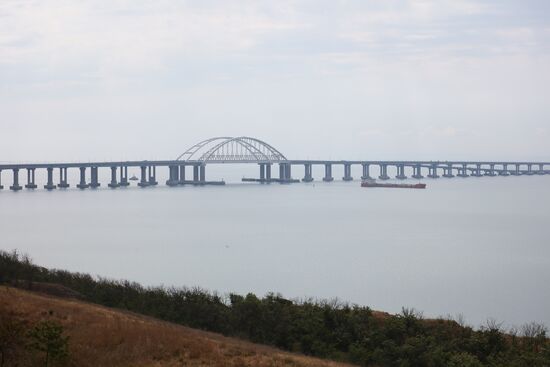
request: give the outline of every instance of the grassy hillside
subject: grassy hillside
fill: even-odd
[[[41,320],[51,320],[63,325],[65,335],[69,336],[69,357],[67,365],[80,367],[167,366],[312,366],[338,367],[344,365],[283,352],[276,349],[247,342],[158,320],[128,312],[115,310],[73,299],[61,298],[4,286],[0,288],[0,313],[15,312],[17,317],[31,325]],[[40,356],[35,359],[26,351],[20,351],[18,359],[19,363],[26,359],[29,366],[37,364]],[[6,365],[13,366],[15,361],[6,361]]]
[[[535,323],[526,324],[519,330],[503,330],[498,322],[489,322],[483,327],[477,330],[456,321],[444,318],[431,320],[424,319],[421,313],[408,309],[397,315],[377,313],[366,307],[345,304],[337,302],[308,300],[300,302],[286,299],[279,295],[269,294],[261,298],[251,294],[245,296],[234,294],[224,296],[200,289],[151,287],[143,287],[136,283],[98,278],[85,274],[46,269],[35,265],[24,256],[0,251],[0,283],[61,295],[69,296],[106,306],[134,312],[198,329],[216,332],[298,353],[367,366],[430,367],[434,366],[550,367],[550,344],[545,326]]]

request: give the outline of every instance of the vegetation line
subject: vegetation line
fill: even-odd
[[[44,283],[58,284],[70,289],[57,291],[105,306],[123,309],[192,327],[215,332],[314,356],[369,366],[495,366],[550,366],[550,344],[545,326],[535,323],[525,325],[519,330],[503,331],[499,323],[491,322],[477,330],[456,321],[448,319],[427,320],[414,310],[406,309],[399,315],[377,314],[367,307],[344,304],[336,302],[307,300],[299,302],[286,299],[280,295],[269,294],[262,298],[249,294],[245,296],[234,294],[224,297],[216,293],[197,288],[144,287],[134,282],[95,278],[90,275],[40,267],[32,263],[27,256],[0,250],[0,283],[32,290],[47,287]]]

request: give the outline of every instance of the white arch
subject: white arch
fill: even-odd
[[[217,137],[204,140],[194,145],[178,156],[177,160],[207,162],[211,161],[222,162],[272,162],[287,161],[286,157],[279,151],[269,144],[256,138],[242,136],[240,137]],[[204,148],[210,145],[212,145],[205,152]],[[204,151],[197,159],[199,152]]]

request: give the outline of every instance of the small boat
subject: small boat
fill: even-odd
[[[133,176],[129,178],[129,180],[134,181],[138,181],[139,180],[134,174]]]
[[[412,184],[407,184],[385,183],[378,183],[374,180],[366,180],[361,183],[361,187],[372,187],[393,188],[399,188],[420,189],[424,189],[426,188],[426,184],[422,183]]]

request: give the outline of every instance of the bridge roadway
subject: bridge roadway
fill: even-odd
[[[389,180],[388,167],[395,168],[397,172],[396,179],[406,179],[405,168],[412,169],[412,178],[419,179],[424,178],[423,173],[427,169],[427,177],[432,178],[446,177],[451,178],[456,176],[460,177],[537,175],[550,174],[550,162],[516,161],[401,161],[393,160],[389,161],[335,160],[290,160],[278,158],[274,160],[267,156],[235,155],[218,155],[214,154],[205,159],[138,161],[34,163],[8,164],[0,164],[0,189],[2,189],[2,171],[11,171],[13,179],[10,189],[16,191],[23,189],[19,180],[20,171],[26,170],[27,181],[24,187],[28,189],[37,189],[35,170],[44,168],[47,172],[47,181],[43,188],[50,190],[70,187],[66,172],[71,168],[80,170],[80,181],[76,186],[82,189],[100,187],[98,175],[99,168],[109,168],[111,172],[111,180],[107,185],[112,188],[129,186],[128,167],[139,167],[141,171],[138,186],[145,187],[157,185],[156,174],[156,167],[168,168],[169,178],[166,183],[169,187],[188,184],[199,185],[224,184],[224,181],[206,181],[206,165],[211,164],[258,164],[260,169],[259,178],[247,178],[242,180],[263,183],[275,182],[284,183],[300,182],[293,178],[291,173],[294,166],[304,166],[303,182],[313,182],[312,167],[316,165],[324,166],[325,174],[322,180],[326,182],[333,181],[332,168],[337,165],[343,166],[344,172],[343,181],[352,181],[351,167],[359,165],[363,167],[361,179],[371,179],[371,166],[378,166],[378,179]],[[274,164],[279,166],[279,177],[273,177],[271,171]],[[187,166],[192,170],[192,179],[186,180]],[[59,170],[59,183],[54,184],[54,173]]]

